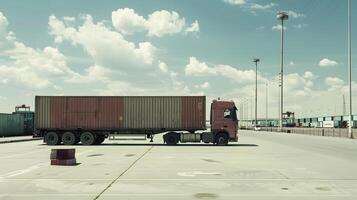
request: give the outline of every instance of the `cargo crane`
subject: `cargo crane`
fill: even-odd
[[[217,145],[227,145],[229,141],[238,141],[237,128],[238,128],[237,109],[233,101],[214,100],[211,104],[210,121],[210,131],[206,127],[206,96],[35,96],[35,129],[34,136],[44,137],[44,141],[49,145],[57,145],[62,143],[65,145],[74,145],[80,142],[84,145],[91,145],[100,144],[107,138],[113,138],[121,136],[143,136],[152,139],[155,134],[165,133],[163,137],[164,142],[169,145],[175,145],[179,143],[196,142],[213,143]]]

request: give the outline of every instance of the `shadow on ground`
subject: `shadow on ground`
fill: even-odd
[[[101,146],[105,147],[106,146],[172,146],[176,147],[185,146],[211,146],[219,148],[224,147],[256,147],[260,146],[256,144],[238,144],[240,143],[234,144],[229,144],[226,146],[219,146],[212,144],[204,144],[200,143],[196,144],[182,144],[172,145],[162,144],[152,143],[154,144],[148,143],[102,143],[104,144],[96,145],[90,145],[93,146],[99,147]],[[58,146],[84,146],[80,144],[76,145],[66,145],[60,144],[62,145],[55,145]],[[40,144],[42,145],[46,145],[47,147],[47,144]]]

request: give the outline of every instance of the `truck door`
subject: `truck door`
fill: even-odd
[[[224,124],[223,122],[224,128],[229,134],[231,139],[232,138],[236,138],[237,130],[238,126],[237,121],[236,108],[225,108],[223,114],[223,118]]]
[[[216,131],[223,130],[224,130],[227,132],[228,132],[230,138],[236,138],[237,128],[237,120],[235,120],[236,116],[234,113],[236,111],[229,108],[223,107],[219,108],[217,108],[213,110],[213,114],[212,119],[213,117],[212,129]]]

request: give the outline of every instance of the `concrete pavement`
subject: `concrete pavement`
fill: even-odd
[[[40,138],[34,138],[31,136],[13,136],[11,137],[0,137],[0,144],[7,143],[18,142],[22,142],[36,140],[40,140]]]
[[[314,137],[302,135],[241,131],[240,141],[229,146],[223,147],[201,144],[181,144],[177,146],[163,146],[161,136],[156,136],[153,145],[145,141],[106,141],[104,145],[96,146],[76,146],[78,165],[69,167],[49,165],[49,155],[51,147],[44,145],[39,141],[34,141],[19,143],[1,144],[0,159],[0,199],[155,199],[303,199],[357,199],[357,141],[348,139],[320,137]],[[67,146],[58,146],[64,148]]]

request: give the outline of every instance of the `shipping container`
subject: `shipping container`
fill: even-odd
[[[30,112],[13,112],[13,114],[15,114],[22,115],[23,117],[23,122],[24,120],[23,124],[24,128],[23,129],[23,135],[29,135],[33,134],[34,128],[34,112],[28,111]]]
[[[24,116],[20,114],[10,114],[0,113],[0,137],[24,135]]]
[[[186,131],[192,134],[199,130],[206,130],[206,100],[205,96],[35,96],[35,136],[45,136],[45,141],[51,136],[56,138],[55,144],[60,143],[59,139],[71,136],[71,138],[76,137],[78,141],[71,140],[70,143],[77,143],[85,135],[91,134],[99,137],[98,141],[104,142],[103,134],[106,138],[109,134],[138,134],[151,136],[158,133],[178,131]],[[214,100],[211,107],[211,114],[214,116],[211,120],[212,127],[218,127],[211,130],[212,134],[225,131],[229,140],[237,141],[237,119],[235,103],[231,101],[218,101]],[[181,142],[186,142],[191,138],[196,138],[195,142],[198,136],[179,137]]]
[[[36,129],[56,129],[60,128],[67,129],[121,129],[125,130],[134,129],[149,129],[157,131],[168,130],[201,130],[206,129],[205,124],[205,97],[184,97],[158,96],[142,97],[138,96],[122,97],[66,97],[58,96],[46,97],[38,96],[35,101],[36,103]]]

